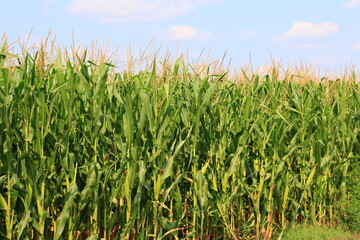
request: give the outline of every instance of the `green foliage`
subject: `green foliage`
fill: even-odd
[[[347,211],[348,213],[349,218],[348,223],[351,229],[355,231],[360,232],[360,169],[359,162],[355,163],[354,164],[355,167],[350,174],[349,183],[350,198],[349,203],[349,207]]]
[[[111,64],[89,62],[85,55],[73,60],[59,53],[54,62],[47,62],[42,51],[35,56],[27,54],[19,58],[19,65],[4,64],[11,57],[3,47],[0,54],[0,220],[0,236],[9,239],[153,239],[178,239],[191,238],[214,239],[237,239],[253,236],[268,240],[276,227],[281,229],[294,222],[327,222],[335,219],[335,205],[339,197],[347,198],[349,185],[354,199],[357,186],[350,182],[349,172],[359,160],[359,84],[352,80],[299,83],[290,79],[280,81],[274,71],[273,77],[256,75],[243,82],[223,75],[192,71],[180,60],[159,74],[154,61],[149,71],[130,72],[116,72]]]
[[[359,163],[357,162],[352,165],[353,167],[349,174],[348,184],[348,188],[349,192],[348,197],[339,201],[338,208],[338,215],[343,225],[344,225],[351,230],[356,232],[360,232],[360,170]]]
[[[294,226],[293,226],[286,230],[283,235],[280,239],[287,240],[348,240],[355,239],[355,235],[340,228],[333,228],[321,225],[313,225],[307,226],[299,224]]]

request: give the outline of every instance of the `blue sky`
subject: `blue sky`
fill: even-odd
[[[47,36],[50,29],[56,37],[56,43],[61,46],[69,46],[72,42],[72,32],[74,32],[75,44],[81,46],[90,46],[92,40],[97,39],[101,45],[110,43],[111,49],[118,47],[120,55],[125,53],[127,48],[132,45],[134,50],[143,49],[152,41],[153,49],[163,45],[162,49],[170,49],[172,53],[188,51],[190,60],[197,58],[204,48],[206,53],[210,51],[212,60],[219,59],[227,50],[227,57],[232,59],[233,68],[248,63],[250,54],[254,68],[271,62],[271,57],[284,64],[300,62],[314,65],[322,69],[330,69],[336,71],[354,63],[359,70],[360,62],[360,0],[274,0],[270,1],[260,0],[245,1],[239,0],[31,0],[23,0],[9,1],[1,0],[2,13],[0,17],[0,31],[5,32],[10,42],[19,39],[24,40],[32,29],[31,41],[35,42]]]

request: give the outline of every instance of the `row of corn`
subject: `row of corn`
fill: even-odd
[[[337,218],[337,202],[348,197],[347,184],[348,174],[352,167],[359,163],[360,96],[359,83],[350,79],[318,82],[314,81],[300,82],[289,77],[280,80],[276,75],[252,76],[238,81],[224,74],[198,73],[180,60],[167,67],[165,73],[158,74],[158,62],[154,61],[147,71],[116,71],[110,63],[95,63],[87,60],[85,55],[72,60],[60,53],[52,62],[44,61],[43,53],[25,54],[21,57],[10,54],[3,47],[0,53],[0,233],[3,239],[243,239],[249,238],[270,239],[274,232],[296,222],[308,223],[335,222]],[[18,59],[18,64],[9,64],[9,59]]]

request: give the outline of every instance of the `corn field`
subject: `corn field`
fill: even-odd
[[[158,61],[154,60],[147,70],[131,71],[117,71],[112,63],[88,61],[85,54],[72,60],[59,51],[53,61],[47,61],[42,50],[34,54],[25,54],[21,57],[11,54],[4,45],[0,51],[0,232],[2,239],[245,239],[270,239],[274,232],[293,223],[330,223],[336,221],[336,202],[348,197],[347,182],[349,170],[359,162],[360,97],[359,82],[348,78],[318,81],[296,81],[292,75],[282,79],[276,74],[257,75],[235,79],[226,74],[212,74],[209,68],[200,73],[180,59],[169,65],[160,74]]]

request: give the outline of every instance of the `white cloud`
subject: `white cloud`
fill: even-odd
[[[360,41],[358,41],[354,43],[353,46],[354,50],[360,51]]]
[[[143,22],[158,21],[179,16],[189,12],[202,5],[215,1],[220,1],[218,0],[185,0],[181,1],[177,0],[73,0],[71,4],[68,7],[68,12],[74,14],[80,14],[94,17],[98,17],[105,22],[121,23],[134,22]]]
[[[53,10],[55,6],[58,2],[58,0],[40,0],[43,4],[42,11],[45,13],[51,13]]]
[[[353,8],[360,7],[360,0],[351,0],[347,2],[342,6],[345,8]]]
[[[291,29],[284,33],[278,36],[273,37],[273,39],[278,40],[284,40],[298,38],[309,38],[326,36],[327,35],[336,33],[339,29],[339,25],[328,22],[325,22],[316,24],[308,22],[302,21],[298,21],[294,23],[293,24],[291,28]]]
[[[252,30],[245,30],[237,33],[237,37],[241,40],[246,40],[253,39],[256,35],[256,33]]]
[[[42,4],[47,4],[47,5],[56,3],[58,1],[56,0],[40,0],[40,2],[44,3]]]
[[[301,44],[296,44],[295,46],[296,48],[307,49],[314,49],[323,47],[325,46],[319,43],[303,43]]]
[[[171,26],[165,30],[161,35],[160,33],[160,38],[161,38],[165,40],[177,40],[181,41],[186,40],[192,40],[205,41],[209,40],[213,37],[211,33],[210,32],[202,31],[194,27],[189,26],[185,25],[173,25],[175,26]]]

